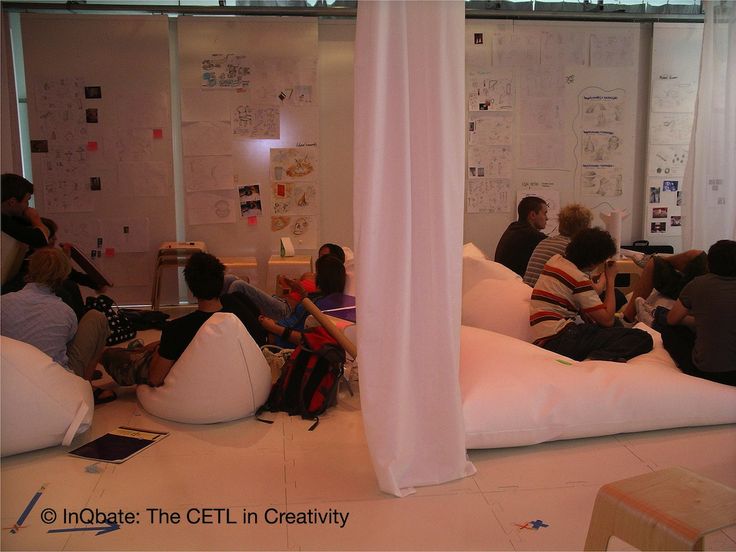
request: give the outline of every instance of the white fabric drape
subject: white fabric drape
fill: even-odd
[[[413,492],[412,486],[437,484],[472,474],[475,468],[467,461],[458,379],[464,174],[464,4],[460,2],[360,2],[358,7],[355,70],[355,129],[354,206],[358,283],[357,290],[361,401],[366,435],[381,490],[400,496]]]
[[[684,181],[683,242],[685,248],[706,249],[720,239],[736,239],[736,1],[704,0],[705,20],[699,86],[689,158]]]

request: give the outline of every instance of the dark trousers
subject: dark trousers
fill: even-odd
[[[692,359],[692,355],[695,344],[696,335],[692,330],[685,326],[678,325],[672,326],[665,324],[659,328],[662,338],[664,347],[682,372],[689,375],[733,386],[736,386],[736,371],[718,372],[706,372],[698,369]]]
[[[653,341],[651,335],[642,330],[615,326],[608,328],[602,327],[592,324],[569,324],[561,334],[545,343],[544,348],[580,361],[586,359],[597,360],[624,361],[648,352],[653,349]]]

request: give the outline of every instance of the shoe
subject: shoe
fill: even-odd
[[[641,322],[651,327],[653,325],[654,317],[654,312],[655,308],[651,304],[647,303],[646,299],[641,297],[637,297],[635,301],[636,311],[636,318]]]
[[[135,350],[144,347],[144,343],[142,339],[138,338],[132,341],[128,344],[126,348],[129,350]]]
[[[117,399],[117,396],[115,392],[111,390],[102,388],[94,388],[93,392],[94,400],[95,405],[99,405],[108,403],[113,401]],[[111,394],[107,396],[103,397],[100,396],[106,391]]]

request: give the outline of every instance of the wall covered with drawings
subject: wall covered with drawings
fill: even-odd
[[[513,22],[469,21],[466,25],[467,152],[465,241],[473,241],[492,257],[498,240],[509,222],[516,219],[516,204],[525,195],[539,195],[550,203],[550,220],[545,232],[557,233],[556,214],[560,206],[573,201],[580,202],[592,208],[596,214],[594,224],[604,226],[598,214],[625,208],[631,215],[624,220],[623,242],[640,235],[642,208],[640,204],[645,143],[644,137],[648,78],[648,34],[646,26],[632,23],[548,22]]]

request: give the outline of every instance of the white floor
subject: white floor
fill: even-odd
[[[2,549],[65,550],[173,549],[404,550],[577,550],[582,549],[596,491],[603,483],[679,464],[736,488],[736,425],[681,429],[551,443],[521,448],[469,452],[478,472],[474,477],[434,487],[418,489],[416,494],[399,500],[377,490],[362,426],[358,397],[342,397],[339,406],[323,417],[316,431],[308,432],[309,422],[279,414],[272,426],[250,419],[204,427],[172,423],[150,416],[139,407],[130,388],[114,402],[97,407],[92,430],[74,440],[78,446],[120,425],[169,430],[172,435],[120,465],[99,463],[90,471],[91,461],[69,456],[61,446],[2,459]],[[100,536],[90,531],[48,533],[49,529],[74,528],[75,524],[63,523],[63,511],[79,511],[85,508],[106,512],[136,512],[136,522]],[[326,523],[306,524],[268,523],[273,512],[311,512],[333,515]],[[736,527],[707,537],[706,550],[736,550]],[[19,532],[9,531],[42,485],[46,487]],[[206,508],[228,509],[231,524],[223,513],[219,523],[212,509],[207,524],[186,517],[191,508],[193,517]],[[47,507],[55,511],[57,520],[47,525],[40,518]],[[331,521],[336,511],[349,517],[343,528]],[[612,549],[631,549],[625,542],[613,540]],[[176,524],[170,514],[180,514],[181,520]]]

